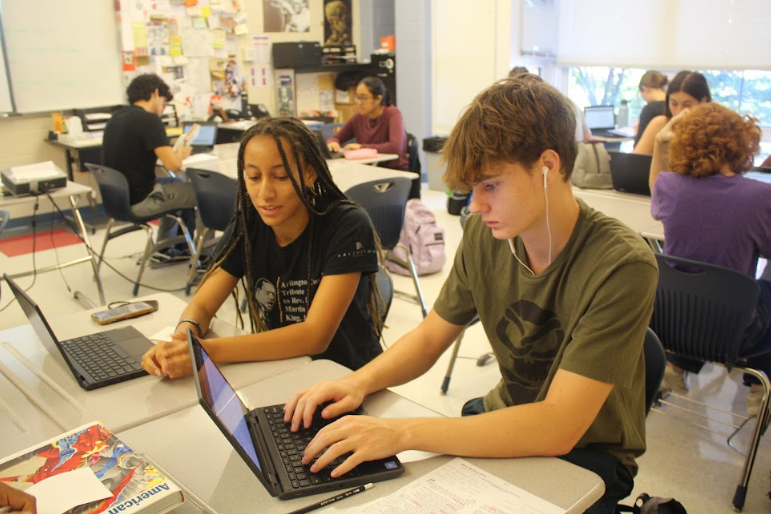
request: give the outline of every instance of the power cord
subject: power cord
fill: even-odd
[[[55,203],[50,195],[49,191],[46,190],[45,193],[49,198],[61,217],[72,229],[75,234],[87,248],[92,255],[97,256],[97,255],[93,248],[88,244],[80,233],[80,231],[75,223],[64,215],[63,211]],[[107,261],[104,259],[100,259],[100,265],[104,264],[122,278],[132,284],[134,284],[134,280],[128,277],[118,270]],[[150,286],[143,283],[139,283],[139,286],[155,291],[173,293],[182,291],[186,288],[182,287],[175,289],[166,289]]]

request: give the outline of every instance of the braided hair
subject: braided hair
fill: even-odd
[[[241,280],[246,296],[251,328],[253,332],[267,331],[267,327],[259,314],[254,294],[249,293],[257,290],[252,269],[252,246],[246,228],[260,222],[259,215],[247,192],[244,174],[245,165],[244,160],[245,148],[251,139],[258,136],[271,136],[275,141],[285,170],[298,196],[310,214],[306,278],[306,304],[309,310],[313,296],[311,275],[315,249],[313,245],[317,217],[325,216],[342,203],[358,205],[346,197],[334,182],[316,138],[300,119],[289,117],[262,118],[244,133],[240,143],[237,161],[238,172],[237,179],[236,210],[229,224],[235,228],[222,236],[228,239],[220,244],[222,248],[203,276],[202,283],[242,244],[244,253],[245,273]],[[386,305],[377,286],[375,274],[369,274],[370,292],[367,308],[377,336],[381,335],[383,324],[380,314],[381,305]],[[311,166],[316,171],[317,179],[310,189],[303,178],[302,161]],[[293,171],[281,140],[288,141],[297,169],[297,176]],[[379,263],[383,260],[379,237],[372,226]],[[239,302],[237,287],[233,292],[237,307]],[[242,325],[240,310],[236,309]]]

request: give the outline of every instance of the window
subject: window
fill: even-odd
[[[707,79],[714,101],[742,114],[748,114],[758,119],[767,142],[761,144],[760,154],[755,160],[758,164],[771,153],[771,71],[747,70],[741,71],[721,70],[701,71]],[[638,92],[639,81],[646,70],[638,68],[600,67],[570,67],[568,96],[581,108],[590,105],[620,105],[620,100],[627,100],[629,107],[630,125],[635,126],[644,102]],[[670,79],[676,75],[677,71],[665,70]]]

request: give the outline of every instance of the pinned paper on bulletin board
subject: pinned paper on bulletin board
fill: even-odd
[[[182,56],[182,45],[180,36],[171,36],[169,39],[169,54],[173,56]]]
[[[188,7],[196,6],[198,4],[198,0],[185,0],[184,3],[185,6]]]
[[[147,31],[148,51],[149,55],[161,56],[170,54],[170,45],[169,40],[168,27],[165,22],[153,22],[147,24]]]
[[[226,36],[226,31],[219,29],[213,30],[213,48],[225,48]]]
[[[225,80],[226,77],[225,70],[227,63],[227,59],[221,58],[209,58],[209,70],[212,80]]]
[[[123,51],[122,54],[123,71],[136,71],[136,60],[134,51]]]
[[[142,56],[147,55],[147,28],[144,22],[132,22],[133,47],[137,56]]]

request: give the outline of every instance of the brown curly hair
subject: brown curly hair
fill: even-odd
[[[726,165],[735,173],[743,173],[752,168],[754,155],[759,151],[760,131],[756,119],[749,116],[743,116],[721,105],[714,103],[705,103],[695,107],[673,128],[674,136],[669,148],[669,160],[670,170],[685,175],[697,177],[707,176],[719,173],[721,168]]]

